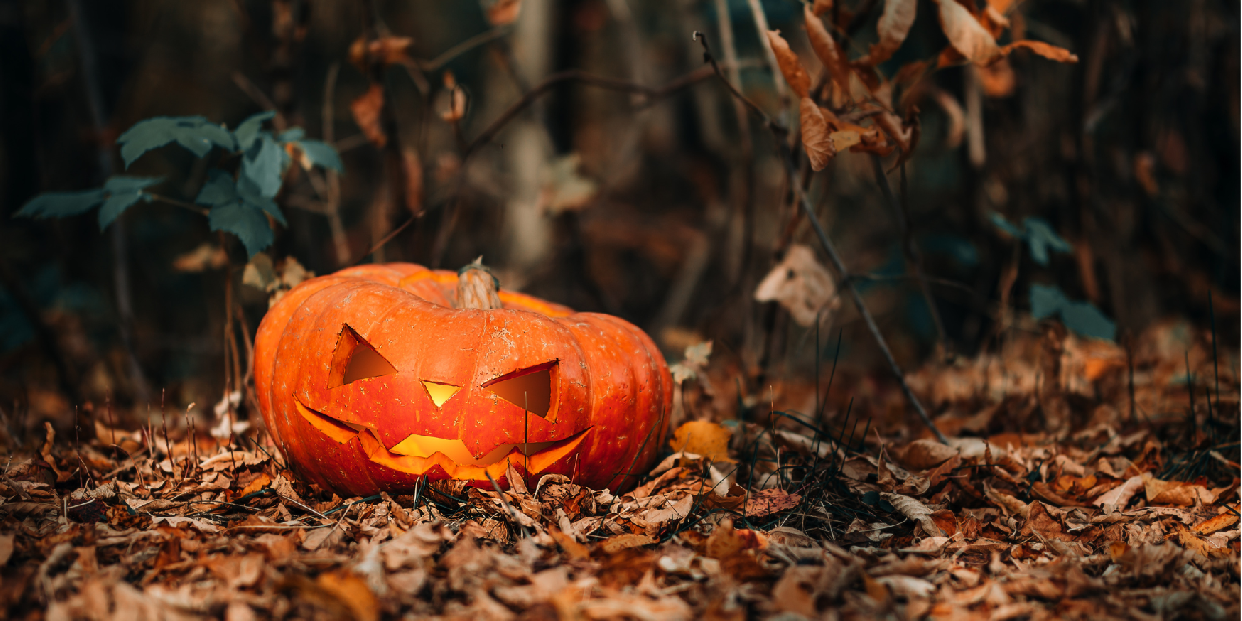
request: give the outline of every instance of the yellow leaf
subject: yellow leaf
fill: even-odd
[[[801,98],[808,97],[810,85],[809,76],[801,64],[797,56],[790,48],[787,42],[780,35],[779,30],[767,31],[767,39],[777,60],[778,65],[782,73],[794,92]]]
[[[692,421],[682,425],[675,433],[670,443],[671,447],[674,451],[699,454],[711,461],[722,461],[733,462],[728,453],[728,445],[732,432],[725,428],[715,423],[703,421]]]

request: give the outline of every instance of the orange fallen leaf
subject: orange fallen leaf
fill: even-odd
[[[728,447],[729,441],[732,435],[731,431],[715,423],[704,421],[692,421],[684,424],[676,430],[670,444],[672,451],[698,454],[703,456],[710,461],[721,461],[734,462],[729,458]]]
[[[848,94],[850,90],[850,76],[852,72],[852,68],[820,18],[809,8],[804,8],[804,27],[813,50],[820,61],[828,71],[842,92]]]
[[[657,540],[645,534],[622,534],[607,539],[599,543],[598,546],[605,554],[612,554],[625,549],[644,546],[655,543]]]

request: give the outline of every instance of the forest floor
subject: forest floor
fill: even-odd
[[[633,490],[621,495],[583,488],[552,474],[505,491],[431,484],[413,494],[344,500],[306,485],[284,468],[279,454],[256,434],[221,441],[181,424],[177,415],[135,431],[99,419],[81,423],[79,437],[51,431],[19,450],[12,437],[0,482],[0,617],[15,619],[375,619],[395,617],[613,619],[1047,619],[1237,619],[1239,615],[1239,390],[1237,349],[1216,344],[1211,332],[1172,322],[1148,329],[1128,352],[1110,343],[1077,340],[1056,329],[1008,342],[1002,352],[922,369],[909,378],[952,443],[943,446],[918,427],[895,384],[881,376],[838,374],[825,416],[808,415],[824,389],[789,382],[760,399],[739,399],[722,388],[737,385],[736,371],[715,364],[684,384],[680,417],[695,420],[677,435],[664,460]]]

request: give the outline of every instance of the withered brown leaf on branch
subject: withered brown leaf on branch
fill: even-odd
[[[376,83],[372,83],[367,92],[351,102],[350,107],[355,121],[366,137],[374,144],[379,147],[385,146],[387,138],[381,127],[380,116],[384,101],[383,87]]]
[[[362,38],[357,39],[350,46],[348,55],[350,62],[356,66],[360,71],[366,72],[372,63],[378,63],[383,65],[400,64],[409,64],[413,62],[409,55],[409,51],[413,40],[409,37],[386,36],[369,40]]]
[[[871,46],[868,55],[858,60],[858,65],[875,66],[889,59],[905,40],[916,18],[917,0],[886,0],[884,11],[877,23],[877,29],[879,40]]]
[[[812,99],[803,97],[800,101],[800,113],[801,135],[805,150],[813,170],[818,172],[826,167],[828,162],[837,152],[829,136],[829,126],[820,109]]]
[[[795,93],[800,98],[805,98],[809,96],[810,86],[810,78],[797,56],[790,48],[787,42],[780,34],[779,30],[772,30],[767,33],[768,42],[775,55],[779,67],[785,79]]]

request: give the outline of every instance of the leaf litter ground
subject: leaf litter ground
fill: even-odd
[[[770,395],[771,411],[712,388],[735,385],[736,370],[712,367],[684,385],[677,415],[692,421],[671,438],[671,453],[631,491],[620,495],[580,487],[556,475],[519,483],[508,491],[431,484],[410,495],[341,499],[302,484],[258,436],[238,436],[232,444],[181,429],[124,431],[95,420],[93,439],[67,440],[48,429],[40,447],[11,450],[0,483],[0,608],[9,619],[374,619],[398,617],[612,619],[1049,619],[1236,619],[1239,615],[1238,352],[1214,350],[1211,336],[1171,322],[1150,329],[1130,353],[1104,342],[1075,340],[1053,325],[1041,335],[1009,342],[1004,353],[922,370],[909,378],[953,443],[943,446],[909,427],[899,391],[872,377],[837,378],[837,394],[824,417],[816,417],[819,387],[791,382]]]

